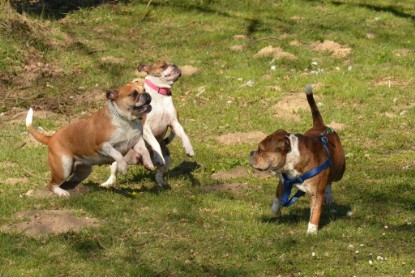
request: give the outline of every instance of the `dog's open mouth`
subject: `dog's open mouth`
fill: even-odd
[[[149,104],[143,104],[145,105],[134,106],[134,111],[135,111],[142,114],[144,113],[148,113],[152,110],[152,106]]]

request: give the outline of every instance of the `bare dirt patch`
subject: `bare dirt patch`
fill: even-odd
[[[232,134],[228,134],[222,135],[216,138],[216,139],[219,143],[227,145],[242,144],[248,144],[257,143],[266,137],[266,134],[260,131],[254,131],[252,132],[237,132]]]
[[[298,114],[299,110],[305,110],[309,109],[309,106],[306,97],[305,93],[291,93],[284,95],[282,99],[276,104],[272,108],[274,111],[276,117],[286,120],[300,121],[301,117],[299,113]],[[314,96],[317,101],[320,97]]]
[[[231,179],[241,177],[249,176],[249,170],[245,167],[241,167],[243,166],[239,167],[233,168],[228,171],[220,171],[215,173],[210,177],[215,180],[227,179]]]
[[[336,131],[340,132],[341,131],[346,128],[346,125],[341,123],[335,122],[337,121],[333,121],[328,124],[327,125],[332,128]]]
[[[24,211],[18,212],[13,215],[13,219],[19,222],[2,226],[0,230],[3,232],[12,233],[16,232],[19,233],[23,233],[31,237],[39,237],[43,235],[55,235],[65,233],[69,231],[78,232],[83,228],[92,227],[98,227],[100,222],[96,219],[83,216],[81,217],[75,215],[76,211],[62,210],[33,210],[29,211]]]
[[[236,178],[249,176],[251,175],[251,171],[247,168],[243,166],[233,168],[228,171],[221,171],[214,173],[211,177],[212,179],[217,180],[224,180]],[[254,177],[262,179],[265,178],[272,176],[272,174],[268,172],[255,170],[251,170]]]
[[[270,45],[262,49],[255,54],[254,55],[253,57],[255,58],[264,57],[272,57],[276,59],[283,59],[285,58],[289,60],[293,60],[297,59],[296,56],[290,53],[286,52],[281,48],[279,47],[275,47],[275,48]]]
[[[5,180],[5,184],[12,185],[22,184],[26,184],[29,183],[29,179],[25,177],[21,178],[9,178]]]
[[[184,65],[179,67],[181,71],[182,75],[186,76],[190,76],[197,73],[198,71],[199,73],[199,69],[196,67],[194,67],[190,65]]]
[[[1,162],[0,163],[0,168],[6,168],[15,167],[19,165],[16,163],[5,161]]]
[[[318,41],[311,44],[312,49],[319,52],[329,52],[333,55],[331,56],[342,58],[346,57],[351,54],[352,49],[349,47],[345,46],[333,41],[328,40],[324,40],[324,42],[320,42]]]
[[[242,51],[246,48],[245,47],[244,45],[234,45],[230,47],[230,50],[238,52]]]

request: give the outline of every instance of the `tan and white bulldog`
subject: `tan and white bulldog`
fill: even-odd
[[[336,132],[326,126],[313,97],[311,86],[307,86],[306,90],[307,100],[311,110],[313,122],[313,127],[303,134],[292,134],[282,130],[278,130],[273,133],[260,142],[257,150],[250,153],[250,163],[255,169],[275,172],[279,174],[280,180],[277,187],[275,199],[273,203],[272,210],[276,217],[280,215],[281,203],[284,188],[283,185],[285,179],[293,179],[301,177],[327,163],[328,167],[301,183],[293,184],[300,190],[311,195],[310,208],[310,217],[308,225],[307,233],[317,233],[323,202],[330,203],[333,201],[331,186],[332,182],[340,180],[344,174],[345,168],[345,156],[339,137]],[[327,142],[325,145],[322,141],[323,136],[327,138]]]
[[[108,106],[99,110],[87,119],[80,120],[60,129],[52,136],[45,135],[32,126],[33,110],[30,109],[26,118],[26,125],[30,134],[41,143],[48,145],[48,159],[51,172],[51,180],[48,186],[50,190],[60,196],[69,196],[69,192],[62,188],[69,187],[74,187],[88,177],[92,170],[93,165],[109,164],[116,161],[115,165],[120,172],[126,173],[128,168],[123,156],[132,148],[139,152],[149,167],[153,166],[150,156],[142,136],[142,124],[139,119],[146,113],[151,112],[151,96],[144,92],[144,87],[136,83],[130,83],[117,89],[109,90],[106,95],[108,100]]]
[[[173,99],[171,90],[174,83],[178,80],[181,75],[181,70],[175,65],[162,60],[154,64],[138,65],[138,71],[147,73],[144,83],[145,91],[151,95],[152,99],[152,111],[144,115],[142,119],[143,123],[143,137],[150,145],[155,162],[158,166],[156,174],[156,180],[159,185],[165,188],[170,188],[169,184],[164,180],[164,174],[169,168],[171,164],[171,159],[167,144],[177,135],[182,141],[184,149],[186,154],[191,157],[195,155],[191,142],[179,121],[176,109],[173,103]],[[110,187],[114,185],[116,180],[117,168],[111,165],[111,175],[108,180],[100,185],[102,187]],[[129,164],[142,164],[141,157],[132,151],[130,151],[125,158]],[[172,130],[168,138],[164,138],[169,128]]]

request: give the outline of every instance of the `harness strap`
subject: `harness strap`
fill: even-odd
[[[327,158],[325,162],[319,166],[311,170],[299,177],[290,179],[285,176],[287,175],[282,174],[284,179],[283,182],[284,188],[283,195],[281,201],[281,205],[286,207],[290,206],[296,202],[298,198],[304,195],[305,193],[304,191],[298,190],[291,199],[289,199],[293,185],[296,184],[302,184],[306,180],[311,178],[318,174],[325,169],[331,166],[330,158],[330,154],[327,146],[328,140],[326,136],[327,131],[321,135],[320,139],[325,149],[327,154]],[[328,132],[332,132],[331,130]]]

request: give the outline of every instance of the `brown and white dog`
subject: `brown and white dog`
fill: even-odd
[[[164,174],[169,168],[171,164],[171,159],[167,144],[177,135],[182,141],[184,149],[186,154],[191,157],[195,155],[190,140],[179,121],[177,112],[173,102],[171,90],[174,83],[178,80],[181,75],[181,70],[175,65],[162,60],[154,64],[138,65],[138,71],[147,73],[144,84],[145,91],[151,95],[152,99],[152,111],[144,115],[142,119],[143,123],[143,134],[144,140],[150,144],[155,163],[158,166],[156,174],[156,180],[159,185],[165,188],[170,188],[169,184],[164,180]],[[107,181],[99,185],[102,187],[110,187],[114,185],[116,180],[117,168],[111,165],[111,174]],[[141,159],[134,151],[130,151],[125,158],[129,164],[141,164]],[[164,139],[169,127],[172,131],[168,138]]]
[[[330,166],[311,178],[306,180],[301,184],[296,184],[298,189],[311,195],[310,208],[310,217],[308,225],[307,233],[317,233],[323,202],[330,203],[333,201],[331,186],[332,182],[340,180],[344,174],[345,168],[345,155],[337,133],[328,128],[325,124],[313,97],[311,86],[307,86],[306,90],[307,100],[311,110],[313,122],[313,127],[303,134],[291,134],[283,130],[278,130],[273,133],[260,142],[257,150],[250,153],[250,163],[255,169],[275,172],[279,174],[280,180],[277,187],[275,199],[272,208],[273,213],[278,217],[281,212],[281,201],[283,194],[283,186],[284,178],[297,178],[317,167],[323,164],[328,158],[328,154],[320,138],[322,134],[326,135],[328,141],[327,146],[329,154]]]
[[[87,119],[80,120],[60,129],[52,136],[45,135],[32,126],[33,110],[30,109],[26,118],[26,125],[30,134],[41,143],[48,145],[48,159],[51,172],[51,180],[47,188],[60,196],[69,196],[69,192],[62,188],[67,187],[74,187],[88,177],[94,165],[109,164],[115,160],[117,169],[123,173],[127,172],[128,166],[123,156],[132,148],[139,152],[149,167],[153,166],[150,156],[142,136],[142,124],[139,118],[151,111],[151,96],[145,92],[143,86],[136,83],[130,83],[117,89],[109,90],[106,95],[108,100],[108,106],[99,110]]]

